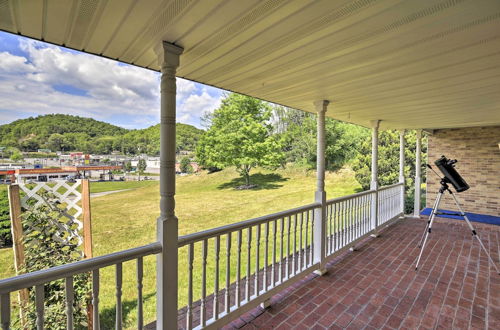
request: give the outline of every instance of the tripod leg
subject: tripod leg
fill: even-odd
[[[472,234],[478,241],[481,247],[486,254],[489,260],[489,261],[493,266],[498,274],[500,274],[499,268],[497,266],[478,235],[475,229],[472,225],[470,221],[461,207],[455,195],[452,191],[449,191],[453,198],[461,214],[461,215],[464,219],[472,232]]]
[[[418,270],[418,266],[425,247],[428,237],[431,232],[432,225],[434,221],[436,213],[440,203],[443,193],[440,191],[437,196],[435,204],[435,206],[431,215],[431,217],[427,227],[427,231],[426,231],[424,240],[418,257],[417,260],[415,269]]]
[[[438,193],[438,195],[435,200],[434,204],[426,224],[426,227],[419,242],[418,247],[421,248],[422,244],[428,230],[429,225],[433,216],[438,210],[437,203],[438,205],[438,196],[442,193]]]

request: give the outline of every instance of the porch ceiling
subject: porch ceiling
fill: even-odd
[[[184,47],[178,76],[307,111],[314,111],[313,100],[332,100],[327,116],[367,126],[370,120],[382,119],[382,128],[434,128],[500,125],[500,2],[496,0],[422,0],[418,1],[376,0],[345,1],[319,0],[163,0],[26,1],[2,0],[0,4],[0,29],[154,70],[159,70],[154,48],[162,39]]]

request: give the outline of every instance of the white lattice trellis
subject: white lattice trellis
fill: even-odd
[[[78,204],[82,198],[82,196],[78,189],[81,185],[81,180],[77,180],[75,183],[71,184],[65,181],[59,181],[51,182],[52,185],[43,182],[39,182],[31,184],[18,184],[25,195],[21,199],[21,206],[26,209],[34,206],[37,207],[48,203],[42,195],[43,191],[56,197],[61,204],[66,206],[61,210],[65,219],[53,223],[58,227],[58,234],[53,237],[54,239],[64,243],[68,243],[74,239],[77,239],[79,247],[83,242],[83,238],[81,234],[83,227],[83,223],[78,219],[82,213],[82,209]],[[33,205],[31,200],[35,201]],[[47,206],[53,207],[51,204]]]

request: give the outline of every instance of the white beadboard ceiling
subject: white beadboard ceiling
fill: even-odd
[[[154,49],[163,39],[185,48],[177,76],[307,111],[314,111],[313,101],[325,99],[331,101],[327,116],[367,126],[371,120],[380,119],[382,128],[438,128],[500,125],[500,0],[356,0],[140,0],[0,0],[0,29],[6,31],[159,71]]]

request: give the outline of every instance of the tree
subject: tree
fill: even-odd
[[[132,171],[132,166],[130,161],[126,161],[123,166],[125,172],[127,173],[131,171]]]
[[[47,147],[52,150],[59,151],[63,151],[66,147],[66,141],[65,137],[62,134],[56,133],[52,134],[51,134],[47,141]]]
[[[273,117],[273,124],[276,133],[280,135],[281,141],[286,157],[286,162],[301,164],[310,168],[316,168],[317,132],[316,115],[293,109],[285,108],[281,106],[277,106],[274,110]],[[368,136],[368,130],[358,126],[338,121],[330,118],[326,118],[325,125],[326,136],[325,140],[326,144],[325,154],[326,162],[326,169],[330,171],[335,171],[339,169],[356,156],[358,147],[363,139]]]
[[[141,176],[145,171],[147,167],[147,165],[145,159],[141,158],[142,159],[139,159],[137,166],[137,170],[139,174],[139,176],[138,180],[140,181],[140,178]]]
[[[215,110],[210,119],[210,127],[199,141],[197,149],[197,157],[202,166],[222,168],[234,165],[239,174],[244,178],[246,185],[250,186],[250,171],[257,166],[276,168],[281,164],[284,156],[277,136],[272,134],[272,127],[270,123],[271,109],[266,102],[249,97],[233,93],[226,96],[219,109]]]
[[[22,154],[19,150],[14,151],[11,155],[10,158],[10,159],[15,162],[18,162],[23,160],[24,158]]]
[[[191,163],[191,159],[190,161],[189,157],[183,157],[180,162],[180,169],[181,173],[192,173],[193,171],[193,169],[190,163]]]
[[[399,132],[392,130],[379,132],[379,146],[378,152],[379,156],[378,165],[378,181],[380,186],[397,183],[399,179]],[[416,132],[410,131],[405,134],[406,143],[405,152],[405,187],[407,199],[406,208],[405,212],[410,213],[413,207],[414,186],[415,166]],[[360,146],[360,151],[353,164],[353,168],[357,180],[365,191],[370,188],[371,174],[371,138],[367,138]],[[424,135],[422,145],[422,163],[425,164],[427,160],[427,147],[426,138]],[[422,179],[425,183],[425,171],[422,171]]]

